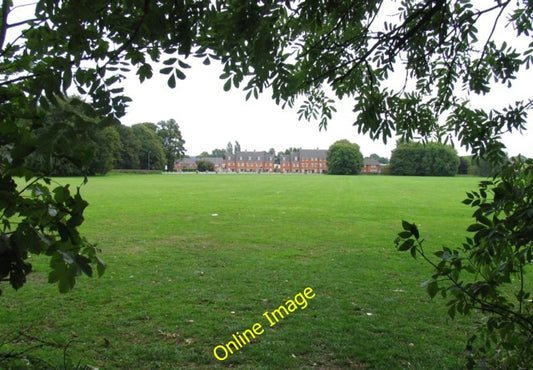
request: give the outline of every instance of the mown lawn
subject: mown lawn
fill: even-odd
[[[16,292],[4,285],[4,294],[0,298],[0,344],[9,341],[18,330],[56,345],[33,349],[28,363],[35,365],[34,357],[44,360],[43,367],[84,364],[104,369],[127,368],[153,369],[233,367],[268,368],[455,368],[463,366],[462,354],[472,319],[448,319],[443,300],[430,300],[420,285],[432,272],[426,264],[394,249],[393,241],[404,219],[417,222],[429,248],[462,243],[472,210],[460,203],[468,190],[474,189],[479,178],[430,178],[367,176],[350,177],[287,175],[190,175],[113,175],[91,178],[81,192],[90,203],[83,228],[84,234],[99,245],[108,267],[103,278],[81,278],[72,292],[61,296],[55,286],[47,284],[47,259],[33,257],[35,271],[26,287]],[[265,331],[222,362],[213,357],[213,349],[234,339],[231,335],[251,328],[257,322]],[[304,310],[299,308],[271,327],[262,313],[275,310],[309,286],[315,294]],[[27,337],[18,345],[4,344],[0,350],[19,349],[40,343]],[[61,183],[82,183],[77,179],[57,179]]]

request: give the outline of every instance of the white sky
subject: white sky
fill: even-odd
[[[338,111],[329,124],[327,131],[319,131],[318,122],[298,121],[297,107],[282,109],[274,103],[269,92],[262,93],[257,100],[253,97],[246,101],[244,91],[232,89],[228,93],[223,90],[224,79],[220,81],[221,67],[214,64],[205,67],[199,60],[197,65],[185,71],[187,75],[186,80],[179,80],[175,89],[167,87],[166,76],[157,76],[141,85],[131,78],[125,84],[126,92],[133,100],[122,123],[128,125],[147,121],[156,123],[161,120],[176,119],[186,143],[187,155],[196,155],[204,151],[210,152],[216,148],[225,149],[228,142],[239,142],[242,150],[268,150],[273,147],[277,152],[292,147],[307,149],[328,149],[333,142],[342,139],[347,139],[360,145],[364,155],[375,153],[388,157],[390,152],[395,146],[395,139],[386,146],[381,142],[373,142],[368,138],[357,135],[357,130],[352,126],[353,114],[347,104],[342,107],[337,105]]]
[[[187,79],[178,81],[175,90],[167,87],[166,76],[157,75],[155,70],[153,79],[140,84],[136,78],[129,78],[124,84],[127,93],[133,100],[122,123],[128,125],[143,122],[157,122],[174,118],[179,125],[186,144],[187,155],[197,155],[204,151],[210,152],[217,148],[224,149],[228,142],[239,142],[243,150],[268,150],[273,147],[278,152],[290,147],[300,147],[304,149],[326,149],[337,140],[347,139],[360,145],[363,155],[367,156],[373,153],[388,157],[395,146],[394,138],[385,145],[382,141],[373,141],[367,136],[357,134],[357,128],[351,125],[356,116],[352,111],[353,101],[346,100],[336,104],[337,111],[330,122],[327,131],[319,131],[317,122],[298,121],[297,108],[283,110],[275,104],[268,92],[260,95],[258,101],[253,98],[245,102],[245,91],[232,89],[228,92],[223,91],[224,80],[218,79],[222,71],[220,66],[213,63],[209,66],[205,66],[199,60],[186,61],[194,66],[186,71]],[[498,88],[489,96],[473,99],[473,104],[491,108],[498,108],[517,100],[531,97],[529,85],[533,80],[531,71],[526,71],[519,80],[515,81],[512,89]],[[528,129],[523,135],[517,133],[505,136],[504,142],[510,155],[522,154],[533,158],[533,116],[529,116]],[[456,147],[460,155],[468,154],[463,148]]]
[[[319,131],[317,122],[298,121],[296,108],[283,110],[274,103],[267,91],[256,100],[252,98],[246,102],[244,92],[240,90],[223,91],[223,80],[218,79],[222,68],[214,63],[206,67],[198,60],[186,61],[194,67],[185,71],[187,76],[186,80],[179,80],[175,89],[167,87],[166,78],[154,71],[154,77],[141,85],[136,77],[130,78],[124,82],[125,91],[133,100],[122,123],[128,125],[143,122],[151,122],[156,123],[162,120],[175,119],[179,125],[183,136],[186,141],[185,147],[188,155],[196,155],[204,151],[210,152],[217,148],[224,149],[228,142],[239,142],[243,150],[267,150],[273,147],[277,152],[292,147],[300,147],[304,149],[326,149],[337,140],[347,139],[360,145],[363,155],[367,156],[373,153],[388,157],[395,146],[394,138],[386,145],[381,141],[372,141],[368,136],[358,135],[357,129],[351,125],[356,116],[352,111],[353,101],[346,100],[336,104],[337,112],[330,121],[327,131]],[[498,109],[518,100],[531,98],[531,84],[533,80],[533,70],[521,72],[520,78],[514,82],[512,89],[498,88],[490,96],[474,97],[472,101],[475,106]],[[523,135],[516,133],[503,137],[509,155],[522,154],[533,158],[533,113],[528,119],[528,129]],[[10,23],[32,16],[34,2],[30,0],[15,0],[16,5],[27,4],[31,5],[20,7],[10,15]],[[504,28],[498,28],[494,36],[500,40],[508,38],[508,44],[526,46],[532,39],[518,40]],[[487,18],[487,24],[479,26],[488,29],[492,25],[491,20]],[[467,154],[463,148],[456,147],[460,155]],[[480,32],[480,42],[484,42],[482,36],[488,32]],[[20,32],[16,30],[10,30],[10,34]],[[478,4],[486,4],[483,0]]]

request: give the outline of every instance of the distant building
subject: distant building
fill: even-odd
[[[362,173],[373,174],[377,174],[381,172],[381,169],[380,164],[376,159],[368,157],[364,158]]]
[[[292,152],[289,154],[281,154],[279,159],[280,161],[280,165],[279,169],[281,173],[298,173],[300,169],[300,153],[298,152]]]
[[[327,163],[327,150],[315,149],[317,150],[304,149],[299,151],[300,155],[300,172],[305,173],[326,173],[328,168]]]
[[[257,152],[255,151],[251,152],[246,151],[233,154],[228,154],[225,161],[225,168],[227,172],[244,173],[250,172],[254,173],[265,172],[274,172],[275,164],[275,155],[263,151]]]
[[[175,161],[174,170],[180,172],[190,170],[188,171],[193,171],[197,170],[197,161],[204,160],[213,163],[215,172],[225,171],[225,161],[223,158],[215,157],[186,157],[188,158],[183,158]]]
[[[182,158],[175,161],[174,170],[180,172],[184,170],[195,170],[197,169],[196,158],[194,157],[189,157],[185,158]]]
[[[294,151],[289,154],[284,154],[280,155],[280,166],[279,168],[281,173],[302,173],[306,174],[313,173],[326,173],[328,168],[327,163],[327,150],[315,149],[303,149],[298,151]]]
[[[215,172],[220,172],[225,171],[226,163],[226,162],[223,158],[219,157],[205,157],[201,158],[197,158],[197,160],[204,160],[213,163]]]
[[[271,173],[275,172],[286,173],[319,174],[326,173],[328,169],[327,162],[327,150],[317,149],[302,149],[288,154],[281,154],[279,157],[279,165],[275,161],[275,155],[262,151],[245,151],[227,155],[226,159],[209,157],[201,158],[192,157],[180,159],[175,162],[175,171],[197,170],[196,160],[206,160],[213,163],[216,172],[249,173]]]

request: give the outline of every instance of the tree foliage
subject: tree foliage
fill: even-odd
[[[164,167],[167,161],[163,144],[161,137],[157,135],[157,126],[152,123],[140,123],[132,126],[132,133],[140,143],[139,159],[140,169],[151,170],[155,169],[158,170],[164,170]]]
[[[533,56],[529,43],[508,45],[505,41],[496,40],[497,33],[490,29],[480,36],[480,24],[487,19],[499,27],[508,18],[518,37],[527,40],[532,27],[531,16],[533,9],[529,2],[518,3],[504,1],[488,4],[480,1],[474,6],[471,1],[406,1],[396,6],[387,6],[381,1],[302,2],[295,4],[279,1],[243,5],[231,2],[218,2],[216,12],[208,13],[212,28],[205,30],[207,46],[221,56],[224,66],[225,87],[239,87],[246,76],[245,89],[250,97],[271,86],[274,99],[280,104],[293,106],[302,95],[306,97],[299,110],[302,117],[319,119],[324,127],[332,114],[333,97],[323,92],[322,85],[327,84],[336,98],[354,97],[355,125],[359,132],[367,133],[373,138],[386,140],[396,133],[406,140],[411,140],[417,136],[447,138],[455,135],[463,146],[477,154],[496,160],[502,160],[501,133],[524,130],[526,113],[532,106],[532,101],[518,101],[486,111],[468,104],[468,94],[489,94],[493,84],[511,85],[519,71],[529,66]],[[388,77],[392,74],[405,76],[405,83],[391,89]],[[447,120],[438,120],[439,116],[447,116]],[[466,94],[456,94],[462,89]]]
[[[166,157],[166,162],[165,166],[168,171],[173,171],[175,160],[184,156],[185,152],[185,146],[184,148],[185,141],[182,136],[179,126],[174,119],[170,119],[170,120],[158,122],[156,131],[158,136],[160,137],[163,145],[163,149]]]
[[[478,360],[489,368],[528,368],[533,362],[532,342],[533,338],[533,306],[531,302],[532,293],[529,276],[532,272],[533,248],[533,160],[519,160],[504,169],[499,178],[480,182],[478,191],[469,192],[463,202],[475,209],[473,216],[476,221],[467,228],[470,235],[459,249],[446,247],[435,253],[436,261],[423,249],[424,242],[415,224],[403,221],[403,231],[398,235],[397,244],[399,251],[410,251],[413,256],[419,255],[434,267],[434,274],[424,285],[432,298],[439,293],[447,299],[448,313],[452,318],[458,313],[465,315],[476,309],[483,314],[477,333],[472,335],[467,345],[470,367]]]
[[[459,158],[456,151],[451,146],[440,143],[432,142],[423,144],[416,142],[410,142],[408,143],[399,143],[397,147],[392,151],[390,162],[390,166],[391,174],[398,175],[421,176],[453,176],[457,174],[459,163]]]
[[[204,159],[200,160],[197,160],[196,162],[197,166],[197,170],[200,172],[207,172],[211,171],[211,172],[215,170],[214,165],[211,161]]]
[[[235,154],[236,153],[241,152],[241,146],[239,142],[237,141],[235,141],[235,144],[233,148]]]
[[[330,146],[327,154],[328,174],[339,175],[358,175],[363,167],[363,157],[357,144],[351,143],[347,140],[339,140]]]
[[[213,149],[210,155],[212,157],[216,157],[226,159],[226,155],[227,155],[226,149]]]
[[[104,174],[113,168],[114,159],[118,150],[118,136],[114,127],[108,127],[102,126],[99,119],[90,117],[86,113],[87,107],[76,96],[63,101],[58,101],[57,105],[44,112],[43,119],[40,125],[32,127],[32,134],[35,140],[42,143],[26,157],[25,165],[34,172],[49,176],[82,176],[98,174]],[[31,125],[30,121],[21,121],[21,124]],[[76,145],[71,145],[72,141],[76,142]]]
[[[117,130],[119,134],[120,142],[119,151],[116,158],[115,163],[116,168],[123,169],[140,169],[140,163],[139,154],[141,150],[141,142],[135,135],[132,128],[128,126],[122,125],[118,125]]]

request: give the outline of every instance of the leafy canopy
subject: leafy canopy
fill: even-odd
[[[423,248],[424,240],[415,224],[404,221],[396,243],[400,251],[409,251],[413,257],[420,256],[434,268],[434,274],[423,284],[431,298],[439,294],[447,298],[448,314],[453,318],[457,313],[465,315],[476,309],[484,314],[478,322],[478,330],[469,338],[467,352],[470,367],[481,359],[488,368],[528,368],[533,360],[532,344],[533,332],[533,306],[531,302],[531,280],[533,252],[533,160],[517,158],[515,162],[504,168],[499,178],[481,181],[478,191],[469,192],[463,203],[474,208],[473,216],[476,221],[466,229],[470,234],[460,248],[444,247],[435,253],[436,260]]]
[[[354,175],[359,174],[363,166],[363,157],[357,144],[351,143],[347,140],[339,140],[331,145],[327,153],[328,173],[335,175]]]
[[[454,176],[457,174],[460,161],[456,151],[451,146],[436,142],[423,143],[415,142],[404,143],[400,142],[392,153],[390,161],[390,168],[391,174],[398,175],[433,176]]]

